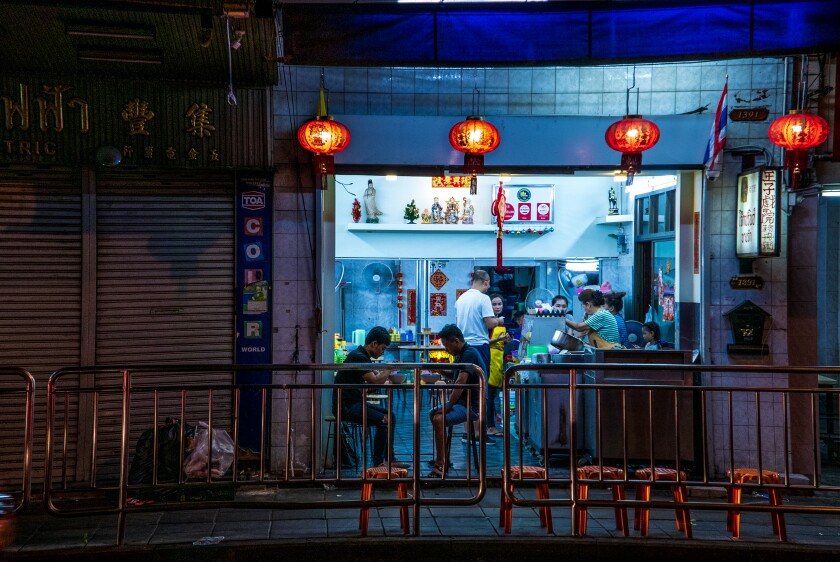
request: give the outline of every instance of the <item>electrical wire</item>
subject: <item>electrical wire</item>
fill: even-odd
[[[234,107],[237,106],[237,99],[234,92],[233,87],[232,53],[229,16],[225,15],[224,17],[225,23],[227,45],[229,69],[229,91],[227,97],[228,104]]]
[[[323,329],[321,325],[320,316],[322,297],[320,286],[317,282],[318,276],[318,270],[317,258],[313,236],[312,223],[315,219],[314,214],[310,217],[303,191],[303,182],[299,152],[295,142],[295,151],[293,160],[296,172],[296,186],[299,197],[306,237],[311,261],[313,294],[315,302],[315,306],[313,312],[316,318],[316,331],[315,336],[316,340],[321,337],[321,333]],[[280,78],[279,82],[285,94],[286,109],[290,130],[295,131],[294,115],[297,115],[297,88],[292,86],[296,76],[291,67],[281,63],[283,57],[277,56]],[[282,24],[278,22],[278,43],[282,40],[283,29]],[[278,44],[278,56],[282,54],[282,45]],[[314,345],[311,353],[312,361],[315,361]],[[299,354],[296,350],[295,356]],[[278,11],[278,21],[280,16]]]

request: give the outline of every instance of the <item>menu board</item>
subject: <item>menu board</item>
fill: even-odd
[[[554,224],[554,198],[555,186],[551,184],[509,184],[503,186],[507,204],[505,222],[516,223]]]

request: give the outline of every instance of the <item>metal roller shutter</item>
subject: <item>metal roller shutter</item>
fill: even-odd
[[[4,365],[27,368],[36,378],[36,393],[33,462],[33,490],[38,490],[38,484],[43,480],[46,416],[45,412],[47,379],[53,371],[63,366],[76,366],[80,363],[82,272],[82,191],[78,173],[32,170],[15,175],[12,171],[0,178],[0,318],[0,360]],[[22,472],[23,396],[0,395],[0,488],[17,489]],[[78,401],[75,396],[68,401],[68,447],[74,448]],[[20,386],[18,378],[2,378],[0,382],[5,387]],[[64,416],[63,403],[58,406],[58,416]],[[74,466],[64,475],[72,479]]]
[[[234,184],[232,174],[167,176],[163,179],[124,175],[100,176],[97,183],[97,261],[96,364],[232,364],[234,360]],[[97,479],[107,481],[118,475],[120,398],[114,394],[102,398],[98,406],[98,430]],[[134,394],[131,407],[132,445],[144,429],[160,424],[166,416],[180,417],[180,393],[161,391],[157,424],[152,419],[152,394]],[[131,384],[160,388],[188,381],[204,383],[231,383],[233,373],[146,373],[135,376]],[[215,393],[213,413],[215,425],[230,429],[232,406],[230,393]],[[188,395],[187,423],[193,424],[207,417],[207,392]],[[120,373],[97,376],[96,385],[119,384]]]

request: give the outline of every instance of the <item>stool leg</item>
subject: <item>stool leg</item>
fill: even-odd
[[[733,510],[732,515],[732,522],[731,529],[733,538],[739,538],[740,534],[740,512],[736,510]],[[742,491],[740,487],[734,487],[732,490],[732,504],[741,504],[741,493]]]
[[[685,534],[687,538],[692,538],[692,532],[690,520],[690,510],[686,509],[679,509],[677,512],[678,530],[682,530]],[[686,501],[687,493],[686,487],[682,485],[678,485],[673,487],[674,498],[676,502],[683,503]]]
[[[637,507],[634,510],[634,530],[640,530],[641,509]],[[635,493],[635,500],[642,500],[643,496],[642,485],[637,485]]]
[[[780,512],[773,515],[774,527],[781,542],[787,542],[786,528],[784,514]],[[776,489],[770,489],[768,495],[772,505],[781,505],[782,503],[780,490]]]
[[[546,522],[545,515],[543,507],[538,507],[538,515],[541,527],[546,527]],[[540,485],[537,485],[535,489],[537,499],[543,499],[543,492]]]
[[[642,537],[648,537],[649,525],[649,516],[650,508],[644,507],[639,509],[639,513],[638,528]],[[640,499],[644,501],[649,501],[651,494],[651,485],[640,485]]]
[[[586,507],[575,507],[575,517],[577,517],[578,525],[578,536],[585,536],[587,529],[587,517],[588,513]],[[578,484],[578,498],[584,500],[588,499],[588,491],[589,487],[588,484]]]
[[[545,526],[549,534],[553,534],[553,522],[550,506],[540,507],[540,512],[541,526]],[[537,495],[539,499],[549,499],[549,489],[547,484],[539,484],[537,487]]]
[[[681,509],[675,509],[675,521],[676,527],[678,531],[684,531],[684,523],[682,511]],[[680,494],[677,486],[672,486],[672,497],[675,503],[681,502],[680,498]]]
[[[732,527],[733,511],[728,509],[726,519],[726,529],[728,532],[732,532]],[[733,503],[733,488],[727,488],[727,503]]]
[[[369,513],[369,508],[363,506],[360,510],[360,518],[359,527],[361,531],[361,536],[367,536]],[[372,492],[372,483],[367,482],[362,484],[362,500],[369,500]]]
[[[625,537],[629,535],[627,509],[619,506],[614,509],[616,522],[616,528],[621,531]],[[613,500],[620,501],[625,499],[624,484],[616,484],[611,487]]]
[[[410,528],[408,510],[408,506],[400,506],[400,517],[401,527],[406,535],[410,533]],[[407,485],[404,483],[399,483],[397,487],[398,495],[399,498],[403,499],[408,497],[407,490]]]

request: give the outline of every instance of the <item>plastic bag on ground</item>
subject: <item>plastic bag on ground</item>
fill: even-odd
[[[208,457],[211,457],[210,475],[214,478],[219,478],[227,472],[233,462],[234,454],[234,443],[230,435],[223,429],[213,429],[212,444],[208,438],[208,425],[204,422],[200,422],[195,429],[195,445],[189,456],[184,460],[184,472],[187,478],[207,478],[208,470]],[[209,446],[212,446],[212,456],[208,454]]]

